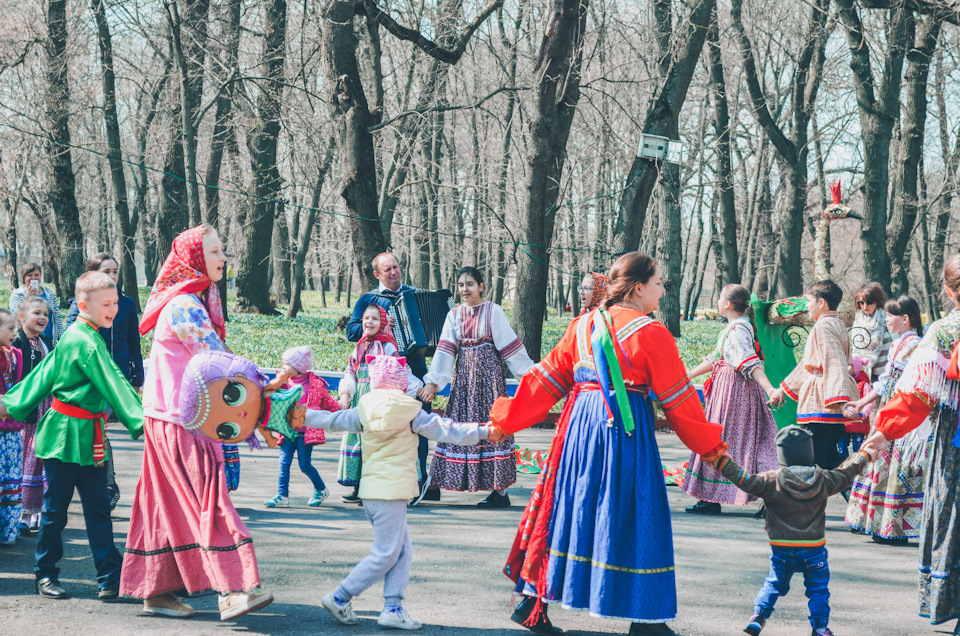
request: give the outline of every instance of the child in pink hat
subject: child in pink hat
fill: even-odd
[[[276,496],[263,502],[265,506],[272,508],[289,506],[289,484],[291,467],[294,454],[296,454],[300,469],[310,480],[314,488],[313,494],[306,503],[311,507],[319,507],[328,496],[329,492],[318,472],[311,462],[312,449],[314,445],[326,443],[324,433],[321,429],[305,429],[307,431],[298,433],[295,439],[287,439],[279,437],[278,491]],[[324,380],[309,370],[312,363],[312,352],[310,346],[302,346],[289,349],[283,353],[281,374],[286,374],[289,378],[286,387],[302,386],[300,403],[306,405],[308,409],[334,411],[339,410],[339,404],[330,394],[328,386]]]

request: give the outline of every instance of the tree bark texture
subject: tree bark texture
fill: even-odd
[[[272,315],[277,313],[270,299],[270,285],[268,272],[275,214],[284,214],[282,204],[277,203],[282,183],[277,163],[278,141],[280,136],[285,60],[287,6],[286,0],[271,0],[265,5],[262,65],[266,80],[261,88],[257,104],[257,120],[248,140],[255,195],[251,202],[243,237],[244,247],[237,276],[237,303],[240,310]]]
[[[85,260],[79,210],[76,198],[76,185],[71,150],[71,135],[69,125],[69,118],[71,97],[66,50],[68,39],[66,5],[66,0],[47,0],[47,22],[48,32],[47,55],[48,60],[46,114],[50,140],[47,144],[51,171],[47,195],[57,227],[56,235],[52,238],[59,246],[59,277],[61,292],[59,297],[62,305],[70,296],[64,297],[62,290],[72,296],[76,278],[85,270]]]
[[[513,326],[528,352],[536,360],[540,359],[550,255],[548,249],[552,239],[568,138],[580,95],[580,74],[588,6],[588,0],[554,0],[544,34],[535,75],[537,80],[529,108],[530,141],[521,215],[522,239],[527,245],[521,248],[517,278],[517,290]]]

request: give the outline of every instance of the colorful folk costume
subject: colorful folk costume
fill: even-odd
[[[879,412],[874,427],[890,440],[897,440],[921,426],[928,417],[933,425],[928,473],[926,478],[920,535],[920,568],[919,593],[920,615],[937,624],[960,617],[960,570],[955,569],[960,557],[960,436],[958,432],[958,403],[960,399],[960,350],[956,347],[960,339],[960,309],[954,309],[945,317],[929,326],[925,335],[908,362],[891,398]]]
[[[589,273],[593,277],[594,283],[594,291],[589,305],[582,308],[578,317],[582,316],[597,308],[600,304],[604,297],[608,281],[607,276],[601,273],[593,272]]]
[[[39,585],[58,584],[59,561],[63,555],[62,532],[67,523],[68,509],[75,493],[79,494],[88,538],[101,592],[116,596],[121,571],[121,558],[114,541],[107,486],[106,406],[110,407],[135,440],[143,433],[143,412],[139,398],[113,360],[94,324],[81,315],[76,325],[64,333],[57,346],[28,376],[2,398],[10,417],[21,421],[36,410],[40,404],[52,396],[53,404],[38,423],[35,445],[37,457],[43,459],[48,485],[43,497],[43,508],[36,549],[35,575]],[[52,595],[59,597],[66,594],[59,590]]]
[[[452,381],[446,413],[454,422],[487,421],[490,410],[496,398],[507,395],[504,363],[518,380],[532,367],[533,363],[499,305],[486,301],[473,306],[462,304],[449,311],[446,318],[430,371],[423,382],[442,388]],[[514,437],[508,436],[497,442],[480,441],[476,446],[457,446],[442,441],[436,445],[430,475],[431,485],[454,491],[497,490],[507,488],[516,481],[516,465]]]
[[[572,322],[560,343],[522,379],[514,398],[498,398],[490,414],[493,424],[508,435],[540,422],[555,403],[569,396],[557,425],[548,460],[523,516],[505,571],[525,595],[569,608],[588,610],[594,615],[646,623],[662,623],[674,619],[677,609],[670,515],[654,431],[655,420],[649,392],[655,393],[670,425],[690,449],[708,457],[718,455],[725,447],[720,438],[721,425],[707,422],[695,389],[689,381],[672,336],[663,325],[634,309],[616,305],[608,311],[600,308]],[[534,625],[542,615],[541,602],[535,604],[525,624]]]
[[[0,546],[13,546],[18,535],[22,508],[22,499],[21,486],[23,466],[22,422],[8,416],[0,420]],[[0,397],[21,380],[23,368],[23,361],[21,351],[14,347],[0,347]]]
[[[183,590],[191,593],[214,590],[224,594],[249,590],[261,584],[250,531],[241,520],[228,494],[221,444],[195,435],[183,427],[179,407],[180,381],[191,358],[201,352],[223,350],[224,322],[216,286],[207,276],[202,244],[202,225],[177,236],[147,302],[139,329],[142,334],[155,330],[144,383],[145,438],[142,469],[133,501],[121,585],[122,595],[143,600]]]
[[[388,318],[386,309],[377,305],[380,312],[380,330],[372,336],[365,334],[361,337],[349,359],[348,364],[338,388],[339,393],[349,393],[351,397],[351,406],[356,407],[361,397],[369,391],[369,379],[366,356],[387,355],[398,357],[399,351],[395,340],[390,332]],[[347,486],[359,486],[362,460],[361,437],[359,433],[345,433],[342,439],[338,467],[338,483]],[[407,394],[413,397],[424,384],[409,371]]]
[[[872,317],[862,310],[857,311],[850,333],[851,345],[851,356],[856,355],[866,359],[865,369],[871,381],[876,380],[885,369],[893,337],[885,323],[886,311],[881,307],[877,307]]]
[[[765,392],[751,374],[758,368],[762,368],[763,362],[754,341],[753,329],[747,317],[733,319],[719,336],[717,346],[710,356],[714,363],[713,372],[704,386],[706,419],[723,424],[722,440],[731,444],[730,457],[748,472],[759,473],[776,469],[778,465],[775,440],[777,429]],[[700,500],[714,503],[743,505],[755,500],[755,496],[740,489],[704,462],[700,456],[694,453],[689,460],[688,469],[684,477],[683,490]]]
[[[22,483],[23,515],[31,514],[32,518],[28,530],[38,530],[44,489],[46,484],[42,459],[36,457],[35,441],[38,422],[50,407],[52,403],[52,397],[48,396],[36,409],[24,419],[22,433],[23,455],[23,479]],[[30,339],[23,331],[19,331],[13,345],[21,350],[23,361],[23,378],[27,376],[53,348],[52,342],[42,335]]]
[[[858,400],[859,393],[857,387],[848,369],[850,362],[850,341],[845,327],[836,311],[827,311],[819,316],[809,334],[801,363],[781,382],[781,386],[789,397],[798,402],[797,411],[797,423],[813,432],[816,464],[824,469],[832,469],[840,465],[839,443],[844,433],[844,424],[847,420],[842,411],[847,402]]]
[[[846,523],[852,528],[873,536],[889,540],[918,538],[920,534],[924,493],[924,481],[930,446],[928,441],[930,427],[925,425],[910,432],[879,453],[876,461],[870,464],[865,474],[856,480],[853,486],[846,515]],[[897,384],[909,360],[922,340],[914,331],[908,331],[895,341],[891,347],[884,373],[880,375],[874,387],[881,396],[881,407],[893,397]]]

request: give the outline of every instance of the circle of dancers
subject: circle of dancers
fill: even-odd
[[[727,321],[710,356],[687,370],[666,327],[652,318],[665,291],[657,260],[636,251],[619,257],[606,273],[587,273],[578,288],[583,309],[551,352],[534,364],[500,306],[486,299],[484,275],[472,266],[457,271],[458,304],[445,315],[429,368],[424,355],[403,354],[397,341],[395,305],[406,291],[397,257],[384,252],[371,263],[380,285],[359,298],[345,331],[354,346],[335,396],[312,368],[311,347],[299,346],[282,353],[279,376],[271,382],[250,362],[229,353],[217,284],[225,275],[224,247],[214,229],[199,225],[176,236],[138,322],[134,302],[120,292],[118,261],[106,253],[94,255],[77,281],[65,330],[53,294],[42,286],[40,265],[25,264],[8,310],[0,309],[0,488],[0,547],[36,533],[34,590],[44,598],[65,599],[72,593],[58,579],[68,507],[76,490],[80,496],[100,600],[137,599],[145,614],[188,619],[195,609],[183,599],[214,591],[222,621],[267,607],[275,598],[262,585],[252,536],[229,497],[239,480],[238,442],[257,444],[254,429],[279,450],[277,494],[263,503],[268,508],[289,507],[292,459],[314,487],[306,505],[319,508],[331,493],[311,461],[313,447],[340,432],[337,482],[352,489],[342,501],[361,505],[373,528],[371,553],[322,596],[320,603],[341,625],[357,624],[352,599],[382,581],[384,602],[378,625],[407,631],[423,627],[402,605],[415,556],[406,517],[408,506],[441,499],[441,491],[486,492],[478,508],[507,509],[517,473],[514,434],[543,421],[556,403],[564,402],[552,442],[503,567],[518,600],[509,618],[537,634],[561,634],[548,615],[551,604],[629,622],[629,634],[668,635],[678,612],[670,512],[656,439],[653,401],[690,452],[681,488],[695,499],[687,514],[723,515],[723,506],[745,506],[759,500],[771,550],[769,567],[743,631],[760,635],[796,573],[803,576],[813,636],[830,634],[829,565],[825,534],[825,503],[838,493],[847,500],[846,525],[885,546],[919,540],[919,615],[937,624],[960,618],[960,575],[953,569],[960,549],[960,432],[960,254],[947,260],[942,277],[953,311],[924,329],[918,303],[908,296],[887,300],[881,286],[870,282],[855,292],[852,339],[842,317],[843,290],[830,279],[811,284],[804,298],[811,323],[801,362],[775,386],[767,375],[749,290],[729,284],[718,294],[717,313]],[[110,512],[119,499],[106,423],[112,416],[145,448],[123,555],[114,543]],[[777,423],[775,411],[788,400],[797,403],[797,421]],[[431,412],[431,402],[449,384],[450,397],[444,416]],[[506,371],[520,381],[514,397],[507,397]],[[149,359],[142,361],[140,336],[152,337]],[[692,380],[708,374],[701,397]],[[438,443],[428,464],[428,438]]]

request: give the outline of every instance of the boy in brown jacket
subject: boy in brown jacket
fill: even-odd
[[[829,572],[825,542],[825,508],[829,497],[849,487],[854,479],[875,456],[875,451],[859,451],[839,469],[826,470],[814,465],[814,446],[811,432],[796,426],[788,426],[778,432],[776,439],[780,469],[754,475],[747,473],[725,454],[716,461],[716,469],[740,489],[763,499],[766,507],[766,526],[772,550],[770,572],[755,601],[755,612],[744,632],[757,636],[772,613],[777,599],[788,592],[793,573],[803,572],[813,636],[829,636]]]

